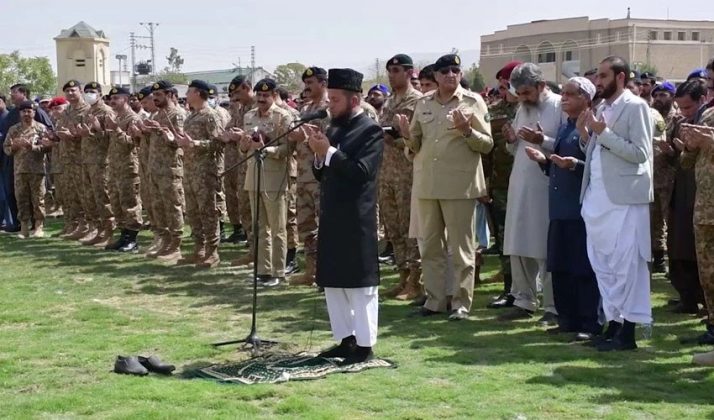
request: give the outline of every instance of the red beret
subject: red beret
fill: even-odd
[[[63,105],[67,104],[68,103],[66,99],[63,97],[55,97],[50,101],[49,108],[52,108],[56,106]]]
[[[520,61],[512,61],[508,63],[502,68],[502,69],[497,72],[496,77],[497,80],[502,78],[509,79],[510,79],[511,74],[515,68],[522,64],[524,64]]]

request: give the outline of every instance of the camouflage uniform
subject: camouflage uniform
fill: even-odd
[[[503,248],[509,179],[514,159],[513,155],[507,151],[507,142],[502,133],[502,127],[507,123],[511,123],[515,116],[518,105],[501,100],[489,106],[489,115],[494,146],[484,162],[484,173],[486,177],[489,189],[489,195],[492,200],[490,205],[495,231],[496,246],[499,252],[501,269],[504,279],[504,292],[509,294],[511,286],[511,268],[509,256],[503,256]]]
[[[224,183],[224,179],[221,177],[218,184],[219,191],[218,189],[216,200],[220,213],[220,220],[223,221],[228,217],[227,208],[226,197]],[[220,106],[216,106],[215,108],[211,108],[216,112],[219,117],[219,121],[221,130],[225,129],[231,120],[232,117],[228,110]],[[224,161],[220,161],[220,166],[225,167]],[[221,154],[220,159],[224,160],[225,156]]]
[[[60,159],[63,165],[64,176],[67,187],[63,193],[65,219],[65,223],[69,223],[72,229],[86,229],[86,224],[87,220],[82,197],[83,180],[81,146],[81,141],[79,137],[73,139],[60,142]],[[88,111],[90,106],[83,102],[75,107],[69,105],[62,114],[58,121],[56,130],[67,129],[75,133],[77,125],[84,121],[84,116]]]
[[[140,121],[140,117],[131,110],[123,114],[117,115],[117,130],[106,130],[109,138],[109,147],[108,151],[109,163],[110,196],[113,212],[116,217],[117,224],[120,228],[132,231],[140,231],[142,224],[140,192],[139,161],[137,141],[127,133],[130,126]]]
[[[150,154],[150,134],[142,134],[139,140],[138,150],[139,160],[140,193],[140,197],[143,209],[145,209],[148,220],[151,226],[152,231],[157,234],[156,228],[157,224],[154,210],[153,199],[151,192],[150,166],[149,162]],[[139,114],[140,118],[144,121],[153,119],[154,114],[148,115]]]
[[[108,175],[107,171],[108,163],[107,155],[109,143],[105,131],[105,119],[108,115],[113,117],[114,113],[110,107],[102,102],[100,102],[90,107],[83,123],[91,127],[95,118],[99,121],[101,128],[99,132],[82,137],[81,148],[84,178],[83,188],[85,209],[89,216],[89,221],[94,223],[94,227],[106,231],[114,228],[114,218],[111,207],[108,186]]]
[[[387,236],[393,247],[396,265],[400,273],[400,281],[408,282],[407,277],[416,283],[412,287],[416,286],[420,277],[420,257],[416,239],[409,237],[409,231],[411,196],[413,170],[411,161],[405,156],[404,151],[405,144],[403,138],[397,138],[385,144],[381,171],[379,181],[380,216],[384,223]],[[380,121],[381,126],[394,126],[394,117],[398,114],[406,115],[411,119],[418,99],[422,97],[421,93],[410,85],[402,97],[391,96],[383,106]]]
[[[46,190],[45,185],[45,175],[46,147],[41,145],[40,140],[47,132],[46,127],[42,124],[33,120],[31,126],[25,127],[22,122],[14,125],[9,129],[2,148],[6,154],[14,157],[14,183],[18,212],[18,218],[21,223],[23,230],[28,229],[34,219],[36,226],[41,226],[45,217],[44,199]],[[25,143],[28,147],[17,150],[12,150],[12,146]]]
[[[672,134],[679,114],[673,107],[665,118],[654,108],[649,108],[655,123],[653,142],[654,159],[653,168],[654,202],[650,204],[651,218],[651,229],[652,251],[656,260],[663,258],[667,242],[665,225],[674,186],[674,179],[676,170],[673,164],[673,158],[662,152],[660,144],[668,141]]]
[[[255,232],[258,236],[259,247],[257,251],[258,257],[257,274],[265,276],[284,277],[287,248],[287,196],[289,169],[289,157],[293,154],[293,149],[288,142],[287,138],[283,138],[277,143],[266,149],[266,157],[264,161],[261,188],[261,192],[256,192],[255,173],[256,164],[254,159],[249,160],[244,187],[250,194],[251,212],[259,214],[259,232]],[[244,131],[251,134],[256,127],[266,135],[265,143],[287,132],[292,120],[292,115],[278,106],[274,104],[267,111],[265,115],[261,116],[258,109],[253,109],[245,115],[244,124]],[[260,208],[256,208],[256,194],[260,194]]]
[[[67,208],[68,206],[65,200],[66,183],[64,173],[62,158],[64,143],[53,141],[50,152],[49,170],[50,182],[54,190],[52,198],[57,209],[62,208],[65,220],[71,220],[69,212]],[[52,117],[53,126],[57,127],[59,120]]]
[[[223,118],[212,108],[206,106],[191,113],[184,122],[184,131],[193,140],[193,145],[189,147],[184,147],[184,173],[183,180],[186,202],[186,213],[195,243],[195,255],[217,256],[216,252],[220,241],[219,233],[219,223],[221,215],[216,192],[220,190],[220,182],[219,175],[223,170],[223,144],[220,139],[224,129]]]
[[[296,145],[297,165],[298,172],[297,177],[297,228],[300,241],[303,245],[305,256],[305,273],[301,283],[312,284],[315,279],[319,218],[320,196],[320,184],[315,178],[312,171],[314,160],[314,154],[307,144],[307,138]],[[327,108],[328,103],[325,97],[322,101],[307,103],[301,112],[308,113]],[[323,119],[310,121],[310,124],[318,126],[324,134],[329,124],[329,117]]]
[[[288,199],[287,212],[287,245],[288,249],[293,249],[297,248],[299,235],[298,231],[297,210],[297,189],[298,163],[295,154],[289,157],[289,174],[287,198]],[[300,115],[298,111],[283,102],[280,107],[289,112],[292,116],[293,121],[299,119]]]
[[[183,210],[184,194],[182,182],[183,176],[183,150],[179,148],[175,139],[168,141],[159,130],[153,130],[149,141],[150,149],[149,155],[150,191],[153,201],[154,216],[156,220],[156,231],[166,239],[174,239],[181,238],[183,231]],[[170,105],[166,108],[158,111],[153,118],[163,127],[171,128],[177,131],[182,129],[186,115],[183,109],[174,105]]]
[[[685,152],[682,157],[682,167],[689,167],[694,165],[697,187],[693,219],[694,225],[697,259],[700,282],[703,290],[708,312],[708,323],[714,326],[714,254],[712,250],[714,246],[714,137],[709,143],[696,152]],[[714,127],[714,108],[709,108],[702,116],[699,124]]]

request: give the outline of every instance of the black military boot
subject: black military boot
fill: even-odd
[[[228,237],[226,236],[225,227],[225,223],[222,221],[219,222],[220,236],[220,241],[221,243],[225,243],[228,242]]]
[[[665,252],[662,250],[653,250],[653,258],[652,269],[653,273],[666,273],[667,271],[665,261]]]
[[[232,233],[225,241],[225,242],[232,243],[238,243],[239,241],[238,236],[239,238],[240,229],[240,225],[233,225],[233,229]]]
[[[606,330],[602,335],[597,335],[590,341],[585,342],[584,345],[588,346],[597,347],[607,342],[612,341],[619,330],[622,324],[615,321],[610,321]]]
[[[637,349],[635,338],[635,323],[625,320],[611,341],[604,342],[597,346],[598,351],[604,352],[613,351],[618,351],[633,350]]]
[[[104,249],[110,251],[108,250],[116,251],[126,245],[127,238],[128,234],[129,231],[125,229],[122,229],[119,237],[116,241],[105,246]]]
[[[328,350],[318,354],[318,357],[329,358],[347,358],[351,356],[354,352],[356,347],[356,337],[352,335],[343,339],[339,345],[333,347]]]
[[[138,251],[139,247],[137,241],[138,231],[126,230],[126,239],[122,247],[118,249],[121,252],[134,252]]]
[[[287,250],[286,263],[285,274],[290,275],[299,272],[299,267],[295,258],[296,254],[296,248],[292,248]]]

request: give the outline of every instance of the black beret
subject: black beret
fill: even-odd
[[[250,83],[246,75],[239,75],[232,79],[232,81],[231,81],[228,89],[229,93],[233,92],[234,91],[240,87],[242,85],[247,83],[250,88]]]
[[[131,93],[129,89],[124,87],[118,86],[112,88],[109,93],[109,96],[114,95],[130,95]]]
[[[413,61],[411,57],[405,54],[398,54],[388,60],[386,64],[386,68],[392,65],[397,65],[402,66],[406,68],[413,68]]]
[[[173,88],[173,84],[171,82],[164,80],[160,80],[156,82],[151,86],[152,92],[154,92],[160,90],[168,90]]]
[[[459,56],[455,54],[448,54],[439,58],[434,64],[434,71],[438,71],[443,68],[451,66],[461,66],[461,60]]]
[[[70,80],[64,84],[62,89],[63,91],[69,88],[77,87],[81,87],[81,83],[79,81],[75,80]]]
[[[310,77],[316,77],[319,79],[326,79],[327,77],[327,72],[324,68],[316,67],[312,66],[314,67],[309,67],[303,72],[302,77],[302,81],[306,81],[304,80]]]
[[[96,82],[89,82],[84,86],[84,90],[85,92],[88,90],[97,90],[101,93],[102,92],[102,88],[100,84]]]
[[[655,75],[650,72],[645,72],[641,73],[640,77],[642,80],[651,79],[655,79]]]
[[[140,100],[152,94],[152,87],[150,86],[146,86],[140,90],[137,96]]]
[[[351,69],[347,68],[345,69],[330,69],[328,73],[328,88],[333,89],[338,89],[356,92],[362,92],[362,88],[363,74]]]
[[[192,80],[188,86],[190,88],[194,88],[203,91],[207,93],[211,90],[210,84],[202,80]]]
[[[273,91],[276,89],[277,85],[275,81],[271,79],[268,78],[260,80],[258,83],[257,82],[254,88],[254,91],[258,92],[259,91],[264,92]]]
[[[34,104],[32,101],[26,100],[27,101],[23,101],[18,105],[17,106],[18,111],[20,111],[28,109],[36,109],[34,108]]]
[[[209,90],[208,92],[209,96],[216,96],[218,93],[218,89],[216,85],[212,84],[209,83]]]

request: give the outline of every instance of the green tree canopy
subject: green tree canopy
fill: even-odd
[[[22,57],[18,51],[14,51],[9,54],[0,54],[0,93],[9,93],[9,88],[13,85],[19,83],[24,83],[28,85],[33,96],[36,95],[50,95],[56,93],[56,78],[53,70],[47,57]]]
[[[274,72],[276,78],[276,82],[292,93],[299,92],[302,87],[302,75],[306,68],[306,66],[300,63],[294,62],[277,66]]]
[[[465,78],[468,82],[472,91],[477,92],[481,92],[486,87],[486,83],[482,73],[480,71],[479,67],[473,64],[470,69],[465,72],[464,75]]]

